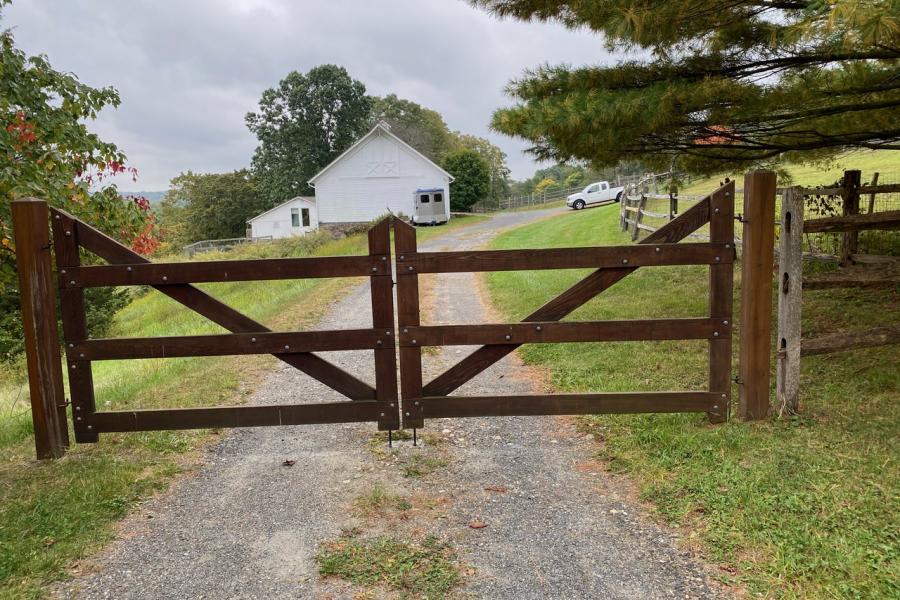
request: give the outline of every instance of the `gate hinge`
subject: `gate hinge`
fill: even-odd
[[[71,400],[67,398],[66,398],[62,404],[58,405],[59,408],[65,408],[71,405]]]
[[[737,376],[733,377],[733,382],[737,385],[743,385],[744,382],[743,381],[740,376]]]
[[[740,214],[735,215],[734,218],[737,221],[741,223],[750,223],[749,219],[745,219],[742,214],[738,213]]]

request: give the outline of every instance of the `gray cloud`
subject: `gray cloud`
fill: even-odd
[[[121,107],[104,111],[92,128],[108,140],[118,144],[141,173],[138,183],[121,182],[122,189],[165,189],[170,179],[182,171],[224,171],[248,165],[256,142],[243,123],[244,113],[255,109],[261,92],[293,69],[304,71],[323,62],[343,65],[374,94],[394,93],[441,112],[451,129],[487,137],[506,151],[515,178],[529,177],[536,165],[523,151],[525,143],[490,132],[487,126],[494,108],[510,103],[501,90],[509,80],[542,63],[597,63],[611,60],[599,38],[586,32],[573,32],[556,25],[497,20],[459,0],[305,0],[235,0],[227,3],[208,0],[103,2],[99,1],[19,0],[4,11],[3,26],[13,27],[18,46],[30,54],[45,53],[57,69],[72,71],[90,85],[117,87],[123,100]]]

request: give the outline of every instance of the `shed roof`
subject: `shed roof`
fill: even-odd
[[[383,121],[379,121],[371,130],[309,180],[308,183],[314,186],[316,181],[330,169],[344,158],[350,155],[370,138],[375,135],[383,134],[394,140],[414,154],[431,165],[453,181],[454,177],[438,165],[425,156],[391,132],[388,124]]]

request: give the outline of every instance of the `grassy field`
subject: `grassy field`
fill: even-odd
[[[799,165],[789,165],[784,170],[790,177],[790,181],[780,181],[778,185],[799,185],[808,187],[834,184],[842,175],[845,169],[861,169],[863,182],[869,182],[874,172],[880,172],[880,182],[900,182],[900,152],[888,150],[859,150],[844,154],[831,163],[823,166]],[[704,194],[717,187],[719,182],[723,180],[726,174],[719,176],[691,181],[680,190],[680,194],[687,195]],[[740,188],[743,178],[742,174],[728,174],[733,179],[737,179]]]
[[[895,346],[803,359],[803,413],[789,419],[710,426],[701,415],[588,416],[579,421],[599,441],[598,452],[611,470],[628,474],[658,519],[682,527],[688,544],[721,568],[720,577],[766,598],[895,598],[900,596],[900,470],[897,463],[900,414],[900,353]],[[706,342],[684,342],[542,345],[525,346],[519,351],[526,362],[545,367],[555,388],[564,391],[702,389],[706,384]],[[642,268],[574,313],[569,319],[594,319],[703,316],[708,306],[706,267]],[[900,290],[878,293],[853,290],[807,292],[804,296],[803,330],[811,335],[896,322],[900,319]],[[627,244],[629,239],[617,229],[617,205],[569,214],[507,232],[496,239],[494,248],[511,248]],[[567,287],[586,271],[491,273],[487,285],[496,306],[510,319],[520,318]]]
[[[0,598],[41,598],[46,583],[64,577],[72,560],[88,555],[111,538],[115,521],[125,515],[136,502],[167,486],[173,476],[192,468],[198,457],[197,450],[216,437],[213,431],[104,434],[99,444],[76,445],[62,461],[33,461],[32,427],[23,364],[0,368],[0,508]],[[94,379],[99,409],[216,405],[242,402],[277,360],[271,357],[219,357],[209,358],[94,362]],[[209,293],[274,329],[308,329],[356,279],[315,279],[202,285]],[[222,329],[155,291],[141,293],[117,315],[111,337],[225,333]],[[198,259],[360,254],[367,252],[365,236],[359,235],[331,242],[323,235],[239,248],[226,254],[203,254]],[[418,229],[420,241],[484,219],[480,217],[455,217],[447,226]]]

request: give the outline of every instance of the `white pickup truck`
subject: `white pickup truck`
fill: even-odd
[[[588,205],[613,201],[619,203],[624,188],[623,186],[615,187],[611,187],[608,181],[593,182],[587,186],[580,192],[568,196],[566,204],[568,207],[578,210],[585,208]]]

